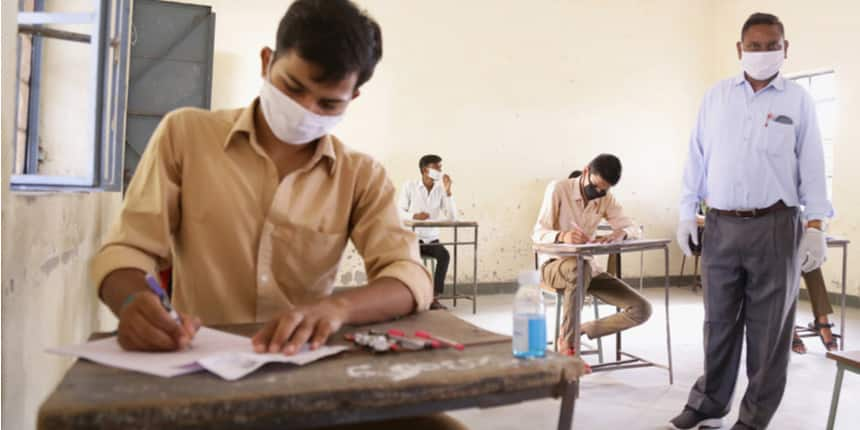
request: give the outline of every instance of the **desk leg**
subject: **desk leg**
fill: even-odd
[[[603,365],[604,362],[603,347],[602,341],[602,337],[597,337],[598,355],[598,362]],[[599,304],[597,299],[593,297],[593,302],[595,321],[600,319],[599,310]]]
[[[622,336],[621,331],[620,331],[616,333],[616,361],[621,361],[622,359],[622,353],[623,349],[622,344]],[[620,307],[616,307],[616,313],[620,313],[622,311]]]
[[[473,314],[477,314],[476,313],[477,304],[476,306],[477,297],[477,266],[478,244],[478,227],[477,224],[474,228],[473,253],[473,310]]]
[[[667,346],[668,366],[670,385],[673,385],[673,367],[672,354],[671,341],[669,301],[670,279],[669,256],[669,249],[667,245],[664,249],[665,275],[664,287],[665,293],[664,302],[665,300],[665,309],[666,331]]]
[[[453,306],[456,307],[457,305],[457,285],[458,281],[457,277],[458,271],[457,273],[458,249],[458,227],[454,225],[454,229],[453,262]]]
[[[840,338],[839,347],[840,351],[844,351],[845,342],[846,338],[845,325],[846,295],[846,285],[847,281],[846,277],[847,267],[847,244],[843,244],[842,249],[841,298],[841,307]]]
[[[616,334],[616,361],[622,361],[622,331],[618,331]],[[616,254],[615,267],[615,275],[620,281],[622,278],[622,268],[621,253]],[[616,313],[620,313],[622,308],[616,307]]]
[[[564,384],[563,395],[562,395],[560,412],[558,426],[558,430],[570,430],[573,426],[575,402],[578,391],[578,381],[567,381],[562,384]]]
[[[575,301],[573,311],[572,309],[573,317],[573,335],[571,336],[573,339],[573,346],[576,357],[580,357],[581,339],[580,333],[581,327],[581,313],[583,305],[585,289],[584,276],[584,260],[582,256],[578,254],[577,259],[577,267],[576,288],[574,296]]]
[[[827,430],[832,430],[834,427],[837,409],[841,390],[842,383],[844,372],[844,367],[837,363],[837,370],[836,377],[834,385],[834,389],[831,402],[831,406],[828,418]]]

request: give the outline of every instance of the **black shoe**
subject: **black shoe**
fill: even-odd
[[[688,407],[686,407],[683,411],[669,422],[669,428],[674,430],[705,429],[718,429],[722,427],[722,421],[721,417],[709,417],[699,412]]]
[[[738,421],[732,426],[731,430],[755,430],[755,427],[749,426],[745,424],[740,421]]]
[[[441,304],[438,300],[434,299],[431,303],[430,306],[430,310],[448,310],[448,309],[445,305]]]

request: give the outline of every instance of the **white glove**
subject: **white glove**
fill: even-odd
[[[677,231],[677,241],[683,253],[688,257],[694,255],[689,245],[689,240],[692,239],[693,244],[699,246],[697,224],[695,218],[694,219],[686,220],[680,222]]]
[[[799,249],[799,256],[801,264],[801,270],[805,273],[812,271],[820,267],[826,260],[826,238],[824,232],[815,228],[807,228],[802,238]]]

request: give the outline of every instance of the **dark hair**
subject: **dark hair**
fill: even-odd
[[[741,36],[741,40],[743,40],[744,35],[751,26],[758,25],[773,25],[777,26],[782,36],[785,37],[784,25],[776,15],[765,13],[754,13],[746,20],[742,27]]]
[[[381,29],[377,22],[349,0],[297,0],[292,3],[279,23],[276,39],[276,56],[293,49],[302,58],[321,67],[324,73],[316,79],[320,81],[334,81],[339,80],[354,72],[358,73],[356,88],[369,81],[382,54]]]
[[[591,161],[588,166],[591,172],[599,176],[614,186],[620,181],[622,170],[622,166],[620,160],[615,156],[611,154],[600,154]]]
[[[431,164],[438,163],[442,162],[442,158],[437,155],[429,154],[420,158],[419,163],[419,170],[423,172],[424,168]]]

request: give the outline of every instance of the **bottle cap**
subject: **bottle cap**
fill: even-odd
[[[540,274],[534,270],[524,271],[520,272],[518,279],[519,285],[529,285],[540,286]]]

